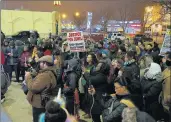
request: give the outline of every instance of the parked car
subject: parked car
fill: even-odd
[[[123,34],[119,33],[112,33],[111,38],[111,40],[116,40],[117,39],[124,40],[126,38]]]
[[[153,39],[142,34],[138,34],[136,35],[135,35],[134,39],[134,43],[138,43],[139,41],[148,42],[152,42],[153,40]]]
[[[39,35],[37,31],[21,31],[13,35],[9,36],[6,37],[7,40],[15,40],[13,41],[18,40],[22,40],[23,41],[28,40],[29,37],[30,39],[30,35],[34,33],[36,36],[36,38],[39,38]]]

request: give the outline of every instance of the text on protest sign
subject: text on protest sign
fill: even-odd
[[[85,44],[83,34],[82,32],[68,32],[67,35],[67,39],[70,49],[71,52],[84,52],[85,50]]]

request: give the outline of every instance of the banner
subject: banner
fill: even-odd
[[[70,52],[84,52],[85,50],[85,44],[83,34],[83,32],[68,32],[67,35],[68,46],[70,47]]]
[[[171,29],[167,29],[167,32],[166,32],[164,40],[160,51],[160,55],[163,55],[167,52],[171,52]]]
[[[87,17],[87,29],[90,29],[91,28],[92,18],[92,12],[88,12]]]

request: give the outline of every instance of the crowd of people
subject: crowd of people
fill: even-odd
[[[1,45],[1,63],[4,70],[5,76],[9,76],[9,83],[5,80],[1,81],[1,101],[5,99],[5,94],[12,81],[12,73],[15,71],[16,80],[13,82],[21,82],[23,91],[27,96],[28,101],[32,107],[33,117],[33,122],[76,122],[80,120],[80,116],[79,111],[80,109],[86,113],[82,116],[85,118],[91,118],[93,122],[150,122],[161,121],[168,122],[170,121],[171,105],[171,95],[170,91],[171,81],[171,52],[167,52],[164,56],[159,56],[160,50],[157,43],[148,44],[146,45],[141,41],[135,44],[128,39],[121,41],[102,40],[97,42],[88,40],[85,41],[86,45],[86,51],[84,52],[74,53],[70,52],[68,44],[66,40],[59,37],[45,39],[37,39],[25,42],[23,46],[21,40],[11,41],[5,40]],[[63,99],[65,106],[63,106],[60,100],[54,100],[57,95],[60,88],[62,89],[62,94],[61,99]],[[23,79],[20,81],[20,76]],[[4,85],[2,87],[2,81]]]

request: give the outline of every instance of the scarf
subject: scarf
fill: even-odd
[[[132,59],[124,63],[124,66],[128,66],[135,62],[135,59]]]
[[[37,53],[39,53],[37,51],[33,51],[32,56],[32,58],[37,57],[38,57]]]

